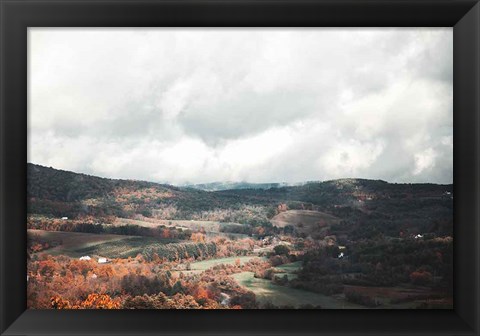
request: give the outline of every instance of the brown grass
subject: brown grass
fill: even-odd
[[[306,210],[287,210],[289,211],[282,212],[275,216],[271,221],[272,224],[277,227],[284,227],[288,225],[295,226],[298,232],[301,232],[307,234],[314,234],[319,233],[322,229],[327,228],[332,224],[338,223],[340,219],[336,217],[322,212]]]

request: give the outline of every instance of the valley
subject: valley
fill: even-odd
[[[195,309],[260,309],[287,308],[356,309],[452,308],[453,304],[453,186],[432,184],[393,184],[377,180],[347,179],[291,185],[281,184],[242,184],[179,186],[140,181],[107,179],[28,164],[28,212],[27,219],[28,247],[28,307],[38,309],[52,308]]]

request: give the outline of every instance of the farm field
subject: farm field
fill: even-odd
[[[307,291],[281,286],[273,284],[270,280],[255,278],[253,272],[242,272],[232,276],[240,285],[255,293],[257,300],[262,304],[271,303],[277,306],[293,306],[297,308],[303,305],[308,305],[319,306],[332,309],[362,309],[362,306],[340,300],[327,296]]]
[[[220,230],[223,226],[227,226],[235,225],[242,226],[242,224],[236,223],[227,223],[215,221],[208,221],[186,220],[164,220],[158,219],[138,220],[122,218],[117,218],[113,225],[136,225],[146,227],[155,227],[161,225],[168,227],[172,227],[185,229],[198,230],[202,229],[206,231],[215,232],[220,232]]]
[[[150,218],[144,220],[121,218],[117,218],[115,222],[112,225],[120,226],[125,225],[134,225],[143,227],[154,228],[158,226],[164,226],[170,228],[174,228],[183,230],[202,231],[209,237],[222,236],[233,239],[241,239],[249,236],[245,234],[221,232],[222,227],[230,226],[242,226],[242,224],[236,223],[228,223],[213,221],[182,220],[165,220]]]
[[[207,260],[194,262],[189,264],[189,268],[187,271],[187,264],[183,264],[179,265],[179,270],[173,272],[174,274],[178,274],[183,273],[184,275],[188,275],[199,274],[206,270],[215,266],[223,264],[228,265],[233,265],[238,259],[240,262],[240,264],[244,264],[249,261],[256,258],[264,259],[266,258],[255,256],[238,256],[234,257],[218,258]]]
[[[28,230],[28,235],[35,235],[47,242],[58,243],[58,245],[49,249],[45,250],[39,253],[47,253],[51,255],[65,255],[76,258],[84,255],[97,256],[101,256],[111,258],[119,258],[134,257],[144,249],[147,245],[159,242],[159,239],[146,237],[106,234],[98,234],[70,232],[35,230]]]
[[[236,261],[237,260],[239,260],[241,264],[243,264],[253,259],[258,258],[257,256],[239,256],[235,257],[221,258],[202,261],[191,263],[191,270],[202,270],[200,271],[206,270],[217,265],[224,264],[229,264],[233,265]]]
[[[78,249],[87,248],[104,243],[124,240],[131,237],[127,236],[110,234],[102,234],[102,235],[86,233],[54,231],[34,230],[27,230],[27,235],[31,236],[35,235],[51,245],[55,243],[60,243],[60,244],[47,250],[49,254],[53,255],[68,254]]]
[[[308,226],[312,226],[316,225],[320,227],[323,226],[338,222],[339,218],[322,212],[307,210],[288,210],[278,214],[272,218],[271,222],[276,226],[281,227],[288,225],[297,225],[302,224]]]
[[[306,234],[307,235],[312,235],[319,234],[323,230],[331,225],[339,222],[339,218],[322,212],[307,210],[287,210],[276,215],[269,221],[276,227],[283,228],[289,225],[294,226],[297,232]]]
[[[84,255],[96,255],[111,258],[123,258],[134,257],[142,253],[145,247],[161,242],[159,239],[146,237],[129,236],[128,238],[121,240],[111,241],[98,244],[95,245],[77,249],[70,253],[75,256]],[[163,241],[167,244],[173,242],[172,241]]]

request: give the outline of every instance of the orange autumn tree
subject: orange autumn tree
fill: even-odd
[[[119,299],[112,299],[109,295],[105,294],[99,294],[93,293],[88,295],[86,299],[78,304],[72,305],[69,301],[64,299],[58,295],[51,298],[51,307],[54,309],[119,309],[121,306]]]
[[[63,297],[57,296],[55,296],[51,298],[51,307],[54,309],[71,309],[72,307],[69,301],[62,298]]]
[[[169,229],[168,228],[164,228],[166,229],[163,229],[162,234],[162,238],[166,239],[171,238],[171,233]]]
[[[202,287],[199,287],[195,290],[194,295],[195,298],[198,302],[198,300],[207,299],[209,298],[209,293],[206,289]]]
[[[39,268],[39,273],[43,276],[49,277],[53,277],[54,273],[58,268],[58,265],[52,260],[49,259],[41,261],[37,264],[39,265],[38,270]]]
[[[192,233],[191,237],[190,239],[195,242],[197,242],[204,243],[206,235],[200,232],[196,232],[198,233]]]
[[[84,301],[79,304],[78,309],[119,309],[121,305],[118,299],[112,299],[109,295],[105,294],[99,294],[93,293],[88,295],[88,296]]]

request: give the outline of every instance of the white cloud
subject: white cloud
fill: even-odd
[[[364,177],[400,182],[428,182],[451,183],[453,174],[452,53],[452,29],[323,29],[92,29],[29,28],[29,161],[59,168],[109,177],[141,179],[175,183],[225,180],[270,181],[288,181],[320,180],[342,177]]]
[[[188,100],[191,89],[191,83],[183,81],[179,81],[169,88],[163,93],[159,102],[157,105],[160,110],[166,119],[172,119],[176,118],[181,111],[185,108]]]
[[[418,175],[425,171],[433,168],[435,164],[435,160],[437,155],[435,151],[431,148],[430,148],[420,153],[415,154],[415,168],[413,172],[414,175]]]
[[[321,168],[333,175],[333,177],[340,178],[346,176],[363,176],[366,174],[363,170],[370,169],[384,149],[384,145],[380,142],[363,143],[356,140],[350,140],[345,142],[336,144],[324,155],[317,160],[317,165]]]

